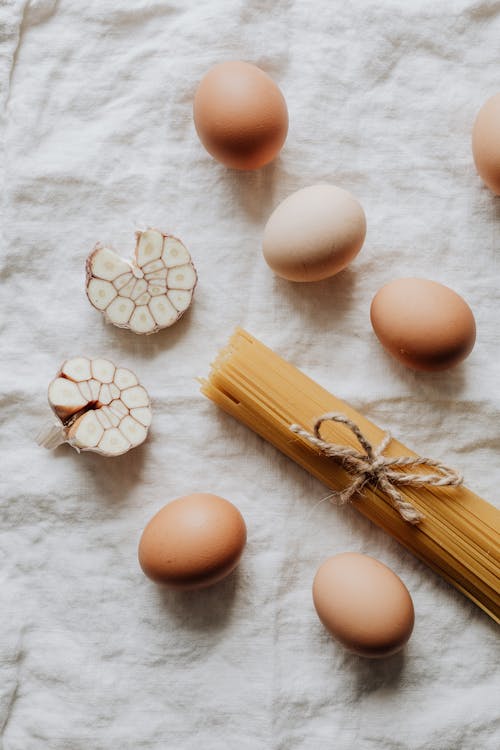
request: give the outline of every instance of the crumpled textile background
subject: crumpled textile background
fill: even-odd
[[[497,627],[482,612],[351,509],[319,502],[327,490],[200,395],[197,381],[238,323],[410,446],[463,470],[468,486],[498,505],[500,430],[500,204],[475,175],[469,137],[476,112],[486,98],[499,90],[500,3],[492,1],[424,0],[417,2],[302,0],[124,0],[0,0],[0,73],[2,104],[2,273],[0,709],[1,750],[299,750],[496,750],[500,743]],[[193,308],[174,328],[146,338],[108,326],[85,298],[84,259],[98,239],[131,256],[137,226],[158,226],[181,237],[191,251],[200,275]],[[62,447],[51,454],[35,445],[35,434],[49,416],[45,388],[65,357],[79,354],[104,356],[135,370],[153,398],[154,419],[148,443],[121,458],[107,459]],[[238,572],[219,586],[191,595],[162,591],[142,575],[135,556],[144,523],[167,501],[196,489],[225,495],[241,509],[248,524],[248,545]],[[190,111],[197,82],[212,64],[225,59],[245,59],[261,66],[280,84],[289,105],[290,132],[280,159],[260,172],[239,174],[214,163],[196,139]],[[402,577],[414,597],[417,626],[404,654],[372,663],[346,653],[324,632],[311,603],[311,583],[317,567],[327,556],[348,549],[379,557]],[[364,205],[369,227],[364,248],[348,270],[325,283],[298,285],[275,279],[260,255],[262,229],[271,211],[290,191],[324,180],[350,189]],[[368,315],[371,297],[384,282],[405,274],[430,277],[457,289],[474,308],[478,329],[477,347],[462,366],[441,375],[414,374],[388,358],[373,336]]]

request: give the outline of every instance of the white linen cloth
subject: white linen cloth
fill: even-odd
[[[319,503],[326,488],[201,396],[196,381],[238,323],[411,447],[463,470],[467,485],[497,505],[500,473],[499,201],[482,184],[471,161],[470,136],[474,116],[485,99],[499,90],[500,3],[489,0],[382,2],[223,0],[87,0],[0,0],[3,177],[2,200],[1,556],[0,721],[2,750],[333,750],[495,750],[500,746],[497,628],[487,616],[355,511]],[[173,328],[146,338],[105,325],[84,294],[84,260],[96,241],[110,242],[126,258],[133,252],[135,227],[150,225],[179,235],[191,251],[200,276],[192,310]],[[153,398],[154,420],[147,443],[122,458],[108,459],[62,447],[51,454],[35,445],[35,433],[49,416],[45,388],[63,360],[78,354],[107,357],[134,370]],[[219,586],[192,595],[162,591],[142,575],[136,559],[137,541],[146,522],[166,501],[202,489],[225,496],[240,508],[248,524],[248,544],[238,572]],[[311,604],[311,583],[318,565],[329,556],[347,550],[369,553],[392,567],[406,583],[416,604],[415,632],[404,653],[379,663],[346,654],[324,631]],[[281,87],[289,105],[290,133],[279,160],[255,174],[229,171],[209,158],[196,137],[190,111],[197,82],[213,63],[241,58],[265,68]],[[290,191],[325,180],[353,191],[367,211],[368,232],[364,248],[348,270],[324,283],[296,285],[274,278],[261,256],[261,232],[270,212]],[[459,291],[474,309],[478,330],[477,346],[463,366],[439,375],[414,374],[390,359],[376,341],[369,322],[369,301],[383,282],[409,274],[436,279]]]

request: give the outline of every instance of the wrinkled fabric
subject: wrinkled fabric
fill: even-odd
[[[481,611],[352,509],[337,509],[322,501],[327,489],[201,396],[197,380],[239,324],[411,447],[463,470],[468,486],[498,505],[500,430],[499,244],[500,205],[476,175],[470,151],[471,126],[482,101],[498,91],[499,2],[458,0],[344,3],[339,0],[190,0],[119,2],[112,0],[0,0],[2,311],[1,445],[0,728],[2,750],[221,750],[332,750],[495,750],[499,747],[497,627]],[[131,256],[136,228],[154,225],[183,238],[200,272],[193,308],[172,328],[147,338],[106,325],[84,293],[84,259],[97,241],[110,243],[124,256]],[[66,356],[103,356],[134,370],[153,398],[154,420],[147,443],[120,458],[108,459],[62,446],[52,453],[36,446],[35,435],[49,416],[46,387]],[[139,536],[148,519],[169,500],[197,489],[220,494],[239,506],[248,524],[248,545],[237,573],[213,589],[186,594],[164,591],[143,577],[135,557]],[[280,84],[289,105],[290,132],[279,160],[259,172],[238,174],[215,163],[198,143],[190,110],[197,82],[212,63],[241,58],[258,64]],[[325,633],[312,607],[311,586],[316,569],[329,555],[348,550],[371,554],[397,571],[412,593],[417,614],[414,634],[404,653],[376,663],[347,654]],[[292,191],[325,180],[353,191],[365,208],[368,225],[366,244],[350,268],[327,282],[300,285],[274,278],[261,256],[261,231],[272,209]],[[410,372],[384,354],[370,327],[369,304],[378,287],[392,278],[411,275],[433,278],[454,288],[471,304],[477,320],[478,342],[468,361],[450,372],[427,375]]]

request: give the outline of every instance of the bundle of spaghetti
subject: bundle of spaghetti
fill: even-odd
[[[238,329],[213,364],[208,379],[201,379],[203,393],[225,411],[275,446],[334,491],[342,490],[352,479],[344,468],[306,440],[290,431],[294,423],[310,433],[317,419],[327,412],[341,413],[354,422],[373,445],[380,443],[385,432],[348,405],[334,396],[242,329]],[[500,511],[465,487],[407,486],[400,487],[401,495],[425,517],[418,525],[412,525],[402,518],[386,495],[376,483],[368,483],[351,502],[363,515],[382,528],[490,615],[496,622],[500,622]],[[355,436],[344,424],[329,421],[322,428],[322,437],[329,442],[359,449]],[[385,456],[414,456],[418,455],[393,439],[384,452]]]

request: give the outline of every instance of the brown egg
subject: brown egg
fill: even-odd
[[[389,656],[400,650],[408,640],[412,632],[414,623],[414,608],[409,592],[399,577],[386,566],[372,557],[355,553],[343,553],[327,559],[317,571],[313,585],[313,601],[319,618],[328,631],[347,649],[361,656],[376,658]]]
[[[195,94],[193,115],[196,129],[200,140],[211,155],[226,166],[242,170],[253,170],[263,166],[275,158],[285,142],[288,129],[288,115],[286,103],[280,89],[266,73],[254,65],[238,60],[215,65],[202,79]]]
[[[272,270],[279,276],[291,281],[302,282],[318,281],[332,276],[340,271],[350,263],[362,247],[366,232],[366,221],[364,212],[358,201],[346,190],[330,184],[319,184],[304,188],[292,194],[280,203],[271,215],[264,229],[263,248],[264,258]]]
[[[472,138],[472,151],[478,173],[493,193],[500,196],[500,93],[489,98],[479,112],[474,124]]]
[[[439,283],[421,278],[405,278],[391,281],[379,290],[372,301],[370,314],[373,328],[379,340],[386,350],[406,366],[421,371],[437,371],[446,369],[456,364],[468,356],[474,346],[476,331],[474,316],[469,306],[456,292]]]
[[[145,574],[154,581],[184,590],[206,587],[221,580],[233,571],[239,561],[246,542],[246,528],[244,520],[238,509],[227,500],[209,493],[195,493],[172,501],[160,510],[150,521],[143,532],[139,545],[139,562]]]

